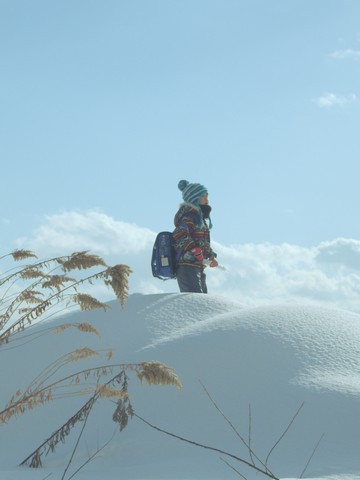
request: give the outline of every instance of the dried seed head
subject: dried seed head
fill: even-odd
[[[173,385],[180,389],[182,388],[180,380],[175,373],[173,369],[159,362],[142,362],[140,365],[140,370],[137,371],[137,375],[141,382],[144,380],[150,385]]]
[[[58,263],[61,264],[64,271],[70,271],[76,269],[80,270],[85,269],[91,268],[95,266],[103,266],[108,267],[104,260],[100,257],[95,255],[91,255],[86,251],[81,252],[76,252],[70,255],[67,260],[57,259]]]
[[[19,249],[15,250],[11,253],[11,254],[13,258],[16,261],[20,261],[29,258],[33,257],[37,258],[36,254],[33,252],[29,250]]]
[[[73,295],[72,300],[80,306],[81,310],[85,311],[94,310],[99,308],[103,308],[104,310],[105,311],[110,308],[108,305],[99,301],[95,298],[87,294],[80,293]]]

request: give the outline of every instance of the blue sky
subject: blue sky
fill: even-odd
[[[205,184],[209,190],[213,223],[213,240],[224,246],[248,244],[294,245],[307,250],[343,237],[357,243],[360,233],[358,218],[360,139],[358,129],[360,114],[360,3],[356,0],[176,0],[62,0],[0,0],[0,147],[2,191],[0,249],[7,252],[18,246],[41,245],[60,246],[51,238],[37,238],[50,227],[61,236],[65,222],[68,231],[65,245],[73,251],[83,247],[67,241],[81,228],[79,217],[84,220],[83,238],[97,236],[101,244],[101,225],[89,221],[106,217],[107,225],[135,225],[152,233],[172,228],[173,216],[182,198],[176,184],[182,179]],[[116,227],[111,226],[105,237],[111,251],[111,233]]]

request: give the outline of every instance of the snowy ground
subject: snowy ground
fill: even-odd
[[[34,327],[0,348],[2,386],[0,396],[1,409],[19,388],[24,389],[45,367],[66,353],[85,345],[98,350],[114,349],[113,362],[127,363],[156,360],[173,367],[182,381],[183,389],[142,385],[135,377],[131,377],[130,390],[135,411],[154,425],[197,442],[229,452],[251,462],[248,451],[211,402],[201,384],[246,441],[250,438],[253,451],[263,462],[298,410],[303,405],[286,434],[268,458],[268,467],[279,478],[309,478],[360,479],[360,315],[351,312],[307,306],[266,306],[247,308],[227,298],[211,295],[182,294],[134,295],[130,296],[123,310],[116,302],[111,302],[112,309],[106,313],[99,311],[72,314]],[[240,477],[223,459],[249,479],[265,478],[246,465],[214,452],[185,443],[154,430],[135,417],[121,434],[111,417],[115,407],[112,400],[101,400],[91,414],[73,462],[64,479],[69,479],[78,466],[114,435],[112,441],[98,456],[76,474],[76,479],[139,480],[226,480]],[[44,457],[42,469],[18,468],[19,463],[67,420],[86,398],[68,398],[28,412],[0,426],[0,480],[26,480],[61,479],[79,433],[79,426],[55,452]],[[101,334],[100,338],[71,329],[54,336],[50,326],[71,322],[91,321]],[[77,367],[85,368],[103,360],[82,360]]]

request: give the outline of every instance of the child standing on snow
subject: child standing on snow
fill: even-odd
[[[208,191],[203,185],[196,183],[190,183],[185,180],[181,180],[177,186],[182,192],[184,203],[180,205],[179,209],[175,216],[174,223],[176,228],[173,232],[173,236],[175,248],[178,260],[177,267],[177,280],[181,292],[207,293],[206,276],[204,272],[206,266],[203,260],[208,260],[209,267],[217,267],[216,253],[212,251],[210,243],[210,230],[212,226],[210,216],[211,207],[208,203]]]

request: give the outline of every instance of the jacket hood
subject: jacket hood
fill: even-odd
[[[183,209],[196,210],[198,212],[202,211],[201,210],[199,205],[196,205],[192,203],[188,202],[184,202],[179,205],[179,210],[185,208]]]
[[[180,220],[185,214],[190,213],[199,215],[200,221],[202,224],[203,222],[202,215],[200,207],[188,202],[183,202],[185,203],[180,204],[179,208],[176,214],[175,213],[174,223],[176,227],[178,225]]]

